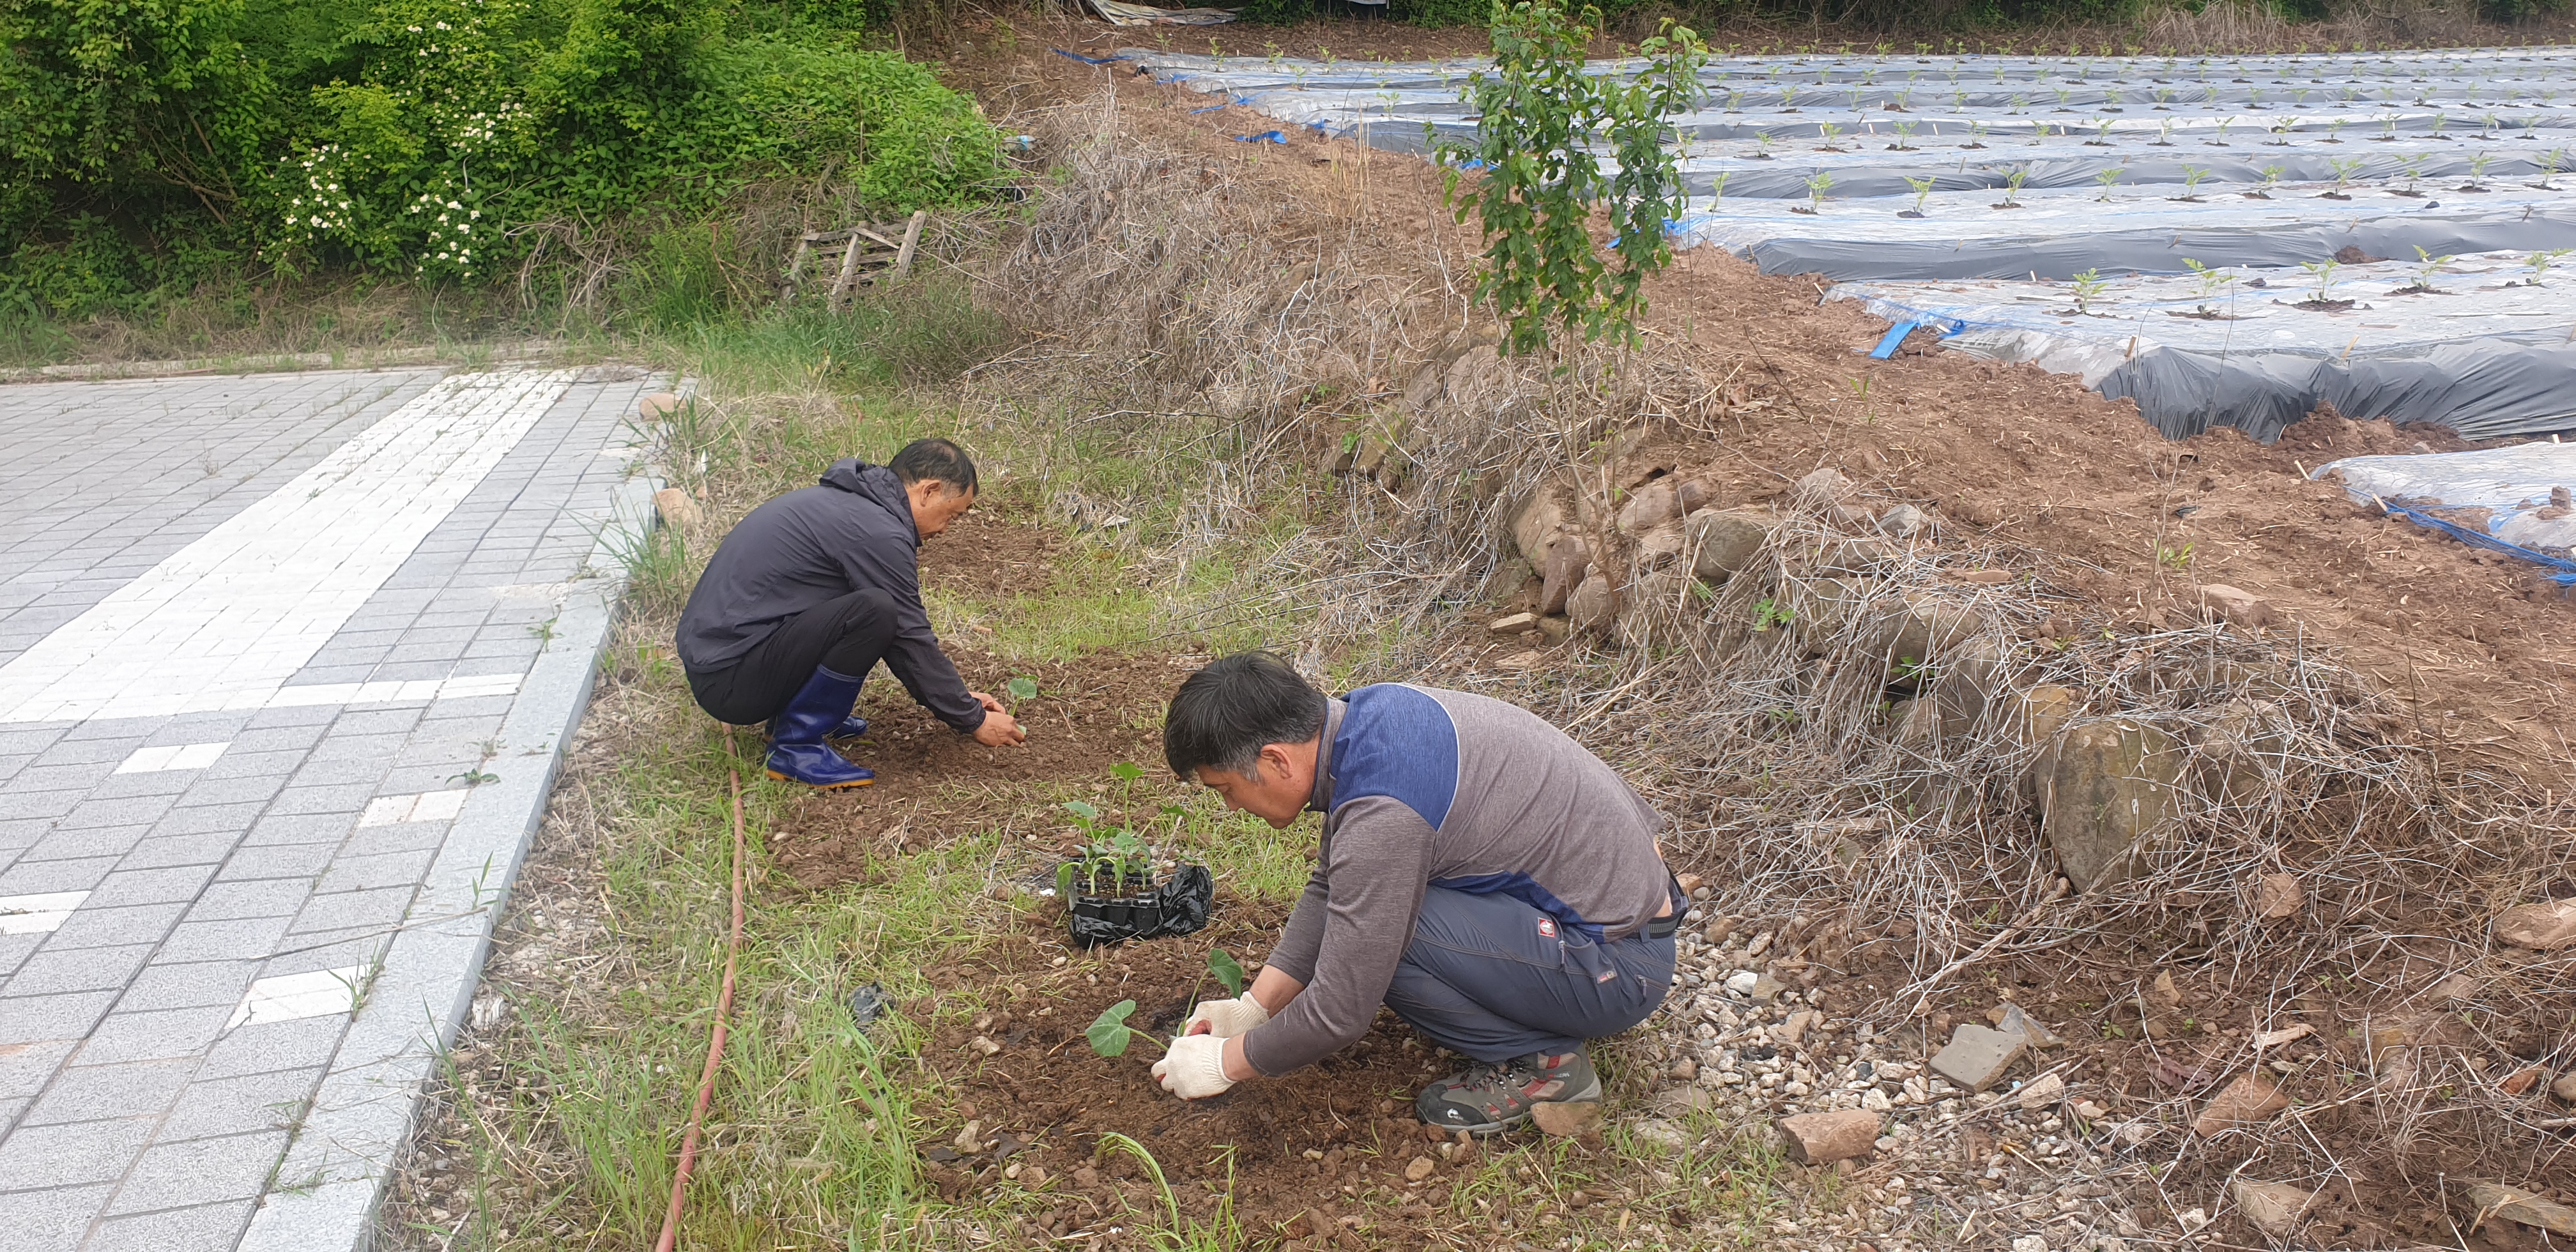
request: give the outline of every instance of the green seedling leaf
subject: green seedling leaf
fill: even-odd
[[[1076,800],[1063,802],[1062,807],[1082,820],[1086,825],[1099,819],[1100,811],[1093,805],[1085,801]]]
[[[1015,702],[1024,702],[1035,698],[1039,692],[1037,684],[1032,680],[1024,676],[1009,678],[1005,685],[1005,689]]]
[[[1208,969],[1226,987],[1231,995],[1241,996],[1246,979],[1246,973],[1238,961],[1221,948],[1211,949],[1208,959]]]
[[[1132,782],[1142,777],[1144,771],[1137,765],[1127,762],[1121,762],[1111,766],[1111,774],[1122,782]]]
[[[1076,875],[1075,864],[1069,861],[1059,865],[1056,877],[1059,896],[1068,899],[1073,895],[1073,886]]]
[[[1128,999],[1119,1002],[1104,1010],[1085,1030],[1086,1037],[1095,1052],[1104,1057],[1115,1057],[1123,1055],[1136,1033],[1126,1022],[1137,1007],[1135,1001]]]

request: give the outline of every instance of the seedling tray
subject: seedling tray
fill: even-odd
[[[1203,864],[1183,863],[1159,884],[1122,877],[1117,892],[1109,894],[1082,894],[1077,862],[1077,891],[1068,898],[1068,926],[1071,939],[1085,948],[1101,944],[1193,933],[1206,925],[1213,908],[1213,876]]]

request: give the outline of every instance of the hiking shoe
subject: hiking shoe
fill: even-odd
[[[1416,1098],[1417,1116],[1427,1125],[1479,1135],[1496,1134],[1527,1121],[1534,1106],[1543,1103],[1598,1102],[1603,1092],[1597,1074],[1580,1049],[1557,1055],[1534,1053],[1498,1062],[1474,1062],[1458,1074],[1426,1086]]]

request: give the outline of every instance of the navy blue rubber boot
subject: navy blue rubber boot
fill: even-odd
[[[874,772],[850,763],[824,741],[848,721],[863,681],[820,666],[771,724],[773,738],[765,767],[770,777],[831,790],[871,785]]]
[[[856,738],[865,736],[869,725],[867,719],[854,715],[845,718],[837,728],[830,732],[827,738]],[[773,719],[766,725],[765,736],[767,740],[774,741],[777,736],[777,719]]]

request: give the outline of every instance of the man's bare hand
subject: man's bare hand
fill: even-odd
[[[973,731],[973,739],[986,746],[1005,746],[1021,744],[1025,739],[1025,732],[1011,715],[996,708],[989,708],[983,722]]]
[[[977,691],[971,691],[967,693],[989,712],[1004,712],[1005,708],[996,698],[988,693]]]

